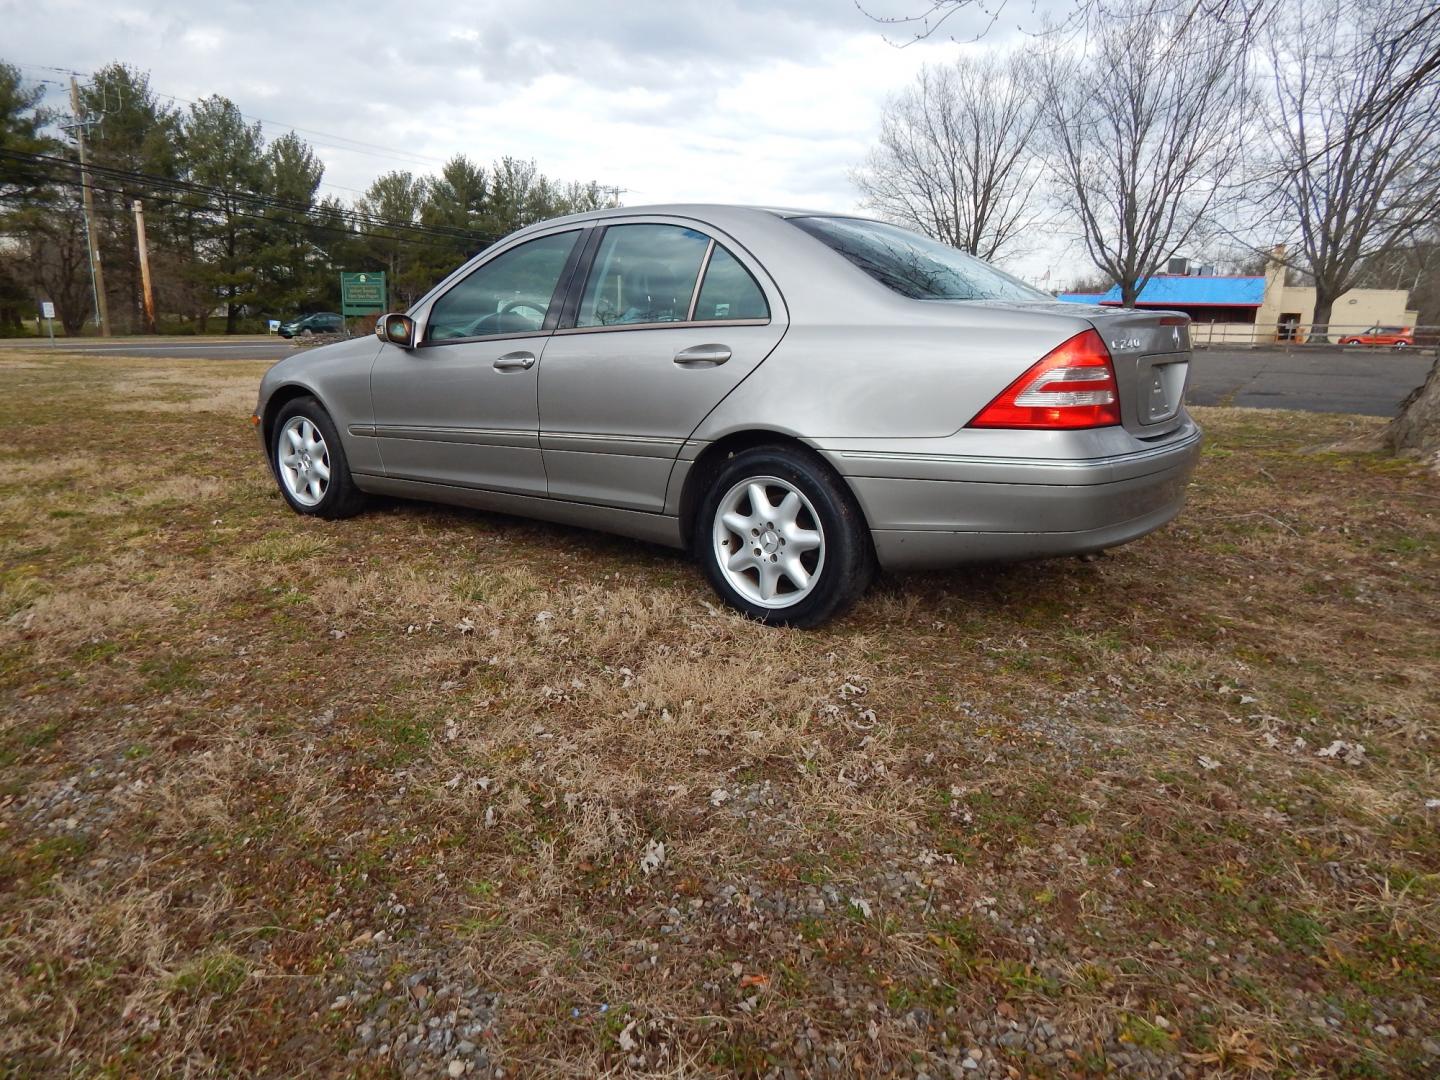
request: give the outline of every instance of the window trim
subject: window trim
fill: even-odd
[[[772,319],[747,319],[663,322],[651,323],[616,324],[607,326],[558,328],[553,332],[554,336],[572,336],[582,334],[623,332],[634,330],[688,329],[693,328],[721,328],[729,326],[770,326]]]
[[[587,236],[582,248],[580,258],[572,272],[556,326],[551,329],[557,332],[575,323],[588,279],[599,247],[608,226],[602,222],[587,230]]]
[[[687,310],[686,322],[692,324],[695,320],[695,312],[699,297],[716,245],[715,238],[711,236],[705,252],[701,261]]]
[[[640,219],[602,220],[602,224],[592,230],[593,235],[587,243],[582,266],[577,268],[559,325],[551,332],[556,336],[572,336],[578,334],[685,328],[712,328],[730,326],[768,326],[774,321],[773,304],[756,274],[732,249],[719,241],[708,223],[694,219],[670,220],[645,217]],[[579,309],[605,235],[611,229],[627,225],[664,225],[698,232],[707,238],[708,243],[700,264],[685,321],[619,324],[600,326],[577,326]],[[694,313],[716,246],[724,247],[733,260],[745,270],[758,290],[768,312],[764,319],[695,320]]]
[[[584,250],[588,245],[587,233],[595,231],[583,225],[575,224],[519,240],[479,262],[426,304],[422,338],[414,347],[418,350],[457,345],[527,339],[550,336],[558,324]],[[530,243],[570,233],[578,234],[556,280],[541,328],[531,331],[432,340],[428,337],[435,306],[452,291],[482,269],[505,255]]]

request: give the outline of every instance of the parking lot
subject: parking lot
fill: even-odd
[[[1388,417],[1395,415],[1402,400],[1423,382],[1435,358],[1430,351],[1308,347],[1286,352],[1276,349],[1235,350],[1201,349],[1194,353],[1188,402],[1192,404],[1299,410],[1316,412],[1349,413]]]

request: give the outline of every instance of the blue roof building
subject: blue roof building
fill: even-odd
[[[1254,324],[1266,294],[1266,278],[1262,276],[1238,276],[1234,277],[1155,275],[1146,282],[1136,302],[1136,308],[1173,310],[1185,313],[1196,323]],[[1118,307],[1122,305],[1120,286],[1116,285],[1104,293],[1061,293],[1058,298],[1063,301]]]
[[[1305,340],[1314,311],[1315,295],[1314,286],[1286,284],[1285,246],[1277,245],[1272,252],[1263,275],[1243,276],[1191,275],[1179,272],[1153,275],[1140,291],[1135,307],[1142,309],[1177,311],[1188,315],[1196,326],[1197,341],[1257,344],[1265,342]],[[1329,328],[1359,332],[1372,325],[1414,326],[1419,316],[1409,308],[1406,290],[1352,289],[1336,299]],[[1104,293],[1063,293],[1057,298],[1063,302],[1122,307],[1121,290],[1117,284]],[[1170,261],[1171,268],[1188,266],[1189,260],[1177,258]]]
[[[1265,281],[1264,276],[1240,277],[1153,276],[1146,282],[1136,302],[1136,307],[1186,310],[1192,307],[1259,308],[1264,301]],[[1112,306],[1121,305],[1121,290],[1117,284],[1104,294],[1067,293],[1059,295],[1061,300],[1081,303],[1097,303]]]

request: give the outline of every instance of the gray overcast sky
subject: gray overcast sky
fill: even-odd
[[[922,63],[953,57],[976,24],[955,18],[936,39],[898,50],[851,0],[671,0],[448,3],[426,0],[382,6],[326,1],[306,3],[48,0],[45,4],[0,0],[1,56],[12,62],[88,71],[117,59],[150,72],[154,91],[184,99],[223,93],[274,136],[293,126],[313,144],[326,166],[326,190],[350,197],[392,167],[430,173],[455,152],[485,163],[504,154],[535,159],[542,171],[561,179],[594,179],[626,189],[626,204],[682,200],[771,203],[841,210],[857,208],[857,194],[845,175],[874,141],[884,97],[907,82]],[[877,0],[869,9],[882,13],[912,13],[926,0]],[[1049,257],[1014,267],[1027,274],[1043,272]],[[1010,38],[1014,24],[991,31],[987,45]],[[389,149],[347,148],[346,138]],[[59,75],[24,67],[26,76]]]

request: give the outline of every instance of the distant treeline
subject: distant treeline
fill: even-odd
[[[380,175],[354,203],[318,194],[325,168],[310,145],[294,132],[266,141],[260,122],[247,120],[232,101],[216,94],[182,108],[151,90],[148,74],[114,62],[84,81],[80,97],[95,202],[95,239],[101,256],[112,332],[123,333],[149,330],[143,306],[133,202],[143,202],[158,327],[163,332],[233,332],[260,328],[265,320],[315,310],[339,310],[339,270],[386,270],[392,305],[405,307],[457,264],[515,228],[555,215],[612,205],[613,195],[596,182],[560,184],[540,173],[534,163],[505,156],[485,168],[461,154],[432,176],[397,170]],[[45,106],[45,85],[25,78],[17,67],[0,62],[0,335],[31,331],[40,301],[50,300],[67,335],[94,328],[94,309],[79,177],[75,116]]]

